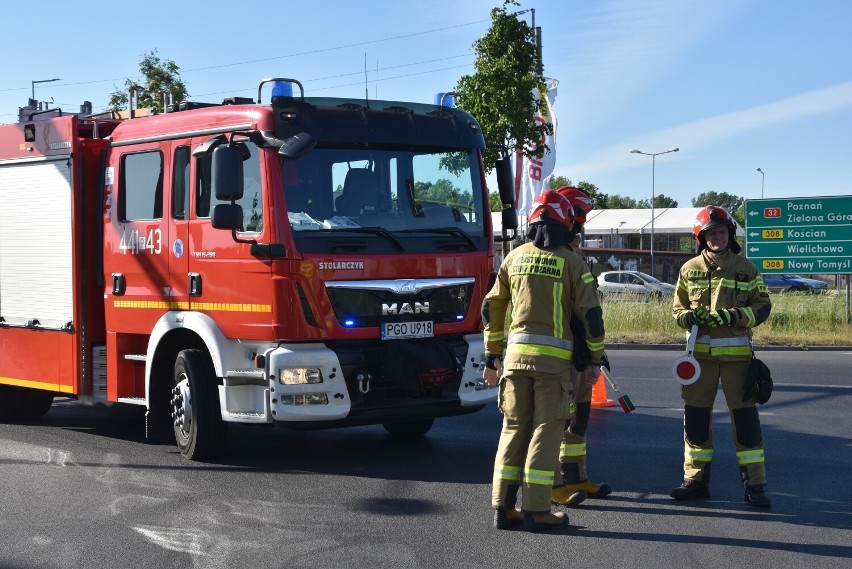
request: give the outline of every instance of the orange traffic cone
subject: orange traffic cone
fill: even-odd
[[[610,407],[615,405],[615,401],[608,398],[606,383],[603,371],[602,371],[596,383],[594,384],[591,402],[591,407]]]

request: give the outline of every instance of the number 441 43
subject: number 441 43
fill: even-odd
[[[162,249],[162,236],[160,228],[153,228],[148,231],[147,235],[137,229],[133,229],[129,231],[126,229],[123,231],[119,247],[123,253],[139,254],[141,253],[160,254]]]

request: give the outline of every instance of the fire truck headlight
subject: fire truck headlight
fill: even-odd
[[[321,370],[317,368],[288,368],[279,370],[279,383],[286,385],[307,384],[315,384],[323,382]]]

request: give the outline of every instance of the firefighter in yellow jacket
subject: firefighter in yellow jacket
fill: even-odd
[[[587,367],[587,377],[598,377],[604,344],[603,319],[594,280],[585,262],[567,248],[573,237],[573,211],[568,199],[549,189],[538,197],[529,218],[528,242],[511,251],[504,259],[492,288],[486,296],[482,310],[486,356],[483,376],[488,386],[500,385],[498,402],[504,418],[494,469],[492,500],[495,527],[505,529],[519,522],[529,531],[560,527],[569,523],[565,512],[551,512],[551,491],[555,476],[555,461],[565,423],[571,415],[573,405],[570,374],[565,371],[571,362],[574,348],[569,322],[572,312],[583,322],[592,365]],[[516,510],[517,495],[522,488],[523,513]],[[511,308],[511,327],[506,335],[504,329],[510,304]]]
[[[677,500],[704,499],[709,496],[710,469],[714,450],[712,430],[712,410],[720,381],[731,417],[736,454],[744,487],[744,500],[753,506],[768,507],[771,503],[765,492],[764,442],[758,413],[754,400],[745,390],[751,356],[751,328],[762,323],[770,316],[771,304],[766,286],[754,264],[739,254],[741,248],[735,239],[736,222],[722,207],[706,206],[697,216],[692,230],[701,253],[684,264],[680,271],[673,306],[673,315],[680,327],[690,330],[694,324],[699,326],[694,354],[701,367],[700,376],[694,384],[683,386],[685,455],[684,460],[684,480],[681,486],[672,490],[670,496]]]
[[[611,489],[608,484],[592,482],[589,478],[586,467],[587,448],[586,435],[589,421],[594,383],[587,380],[585,374],[571,365],[569,368],[572,380],[575,409],[564,431],[559,452],[559,462],[561,482],[552,489],[552,502],[574,508],[587,498],[601,498],[611,494]],[[593,208],[593,200],[586,191],[576,187],[566,186],[555,190],[568,199],[574,209],[574,230],[575,237],[570,246],[571,250],[581,258],[586,259],[580,247],[580,237],[587,215]]]

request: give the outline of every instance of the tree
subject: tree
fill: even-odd
[[[607,197],[607,209],[636,209],[638,206],[638,202],[633,198],[615,194]]]
[[[588,182],[582,181],[575,186],[583,190],[592,198],[594,205],[594,209],[606,209],[609,196],[601,192],[597,187],[597,186]]]
[[[662,194],[654,195],[654,208],[678,208],[678,202],[672,198],[669,197]],[[638,201],[638,207],[643,208],[650,208],[650,200],[645,199]]]
[[[608,196],[600,192],[597,186],[588,182],[582,181],[575,185],[569,178],[562,176],[554,176],[550,178],[550,189],[557,189],[561,187],[576,187],[586,192],[591,198],[594,205],[594,209],[606,209]]]
[[[152,108],[159,113],[164,112],[163,93],[169,93],[176,102],[185,101],[188,95],[187,89],[179,74],[179,68],[175,62],[169,59],[161,60],[156,49],[143,54],[139,64],[139,72],[144,78],[144,83],[140,84],[130,79],[125,80],[125,92],[117,90],[110,95],[108,108],[113,111],[119,111],[127,109],[129,104],[128,92],[132,90],[136,92],[138,97],[138,108]]]
[[[573,183],[569,178],[562,176],[551,176],[549,183],[549,188],[554,190],[559,188],[568,186],[575,187]]]
[[[490,143],[503,145],[507,149],[518,149],[528,158],[541,158],[548,149],[542,142],[543,137],[553,133],[552,122],[537,123],[532,119],[542,104],[542,99],[536,100],[533,95],[533,89],[538,89],[540,93],[546,93],[546,87],[542,79],[536,75],[537,61],[537,51],[533,41],[533,32],[527,23],[518,19],[516,14],[506,12],[509,5],[520,6],[516,0],[504,0],[502,7],[496,7],[491,10],[492,25],[486,34],[472,44],[476,52],[475,73],[461,77],[456,86],[458,105],[472,114],[479,121],[485,140]],[[487,171],[493,170],[503,151],[499,148],[489,147],[484,154],[484,165]]]
[[[740,197],[724,192],[711,191],[698,194],[692,201],[692,207],[703,207],[707,205],[714,205],[722,207],[731,214],[744,204],[744,198]]]
[[[504,205],[503,207],[502,201],[498,192],[497,191],[493,191],[489,193],[489,199],[490,211],[495,212],[502,212]]]
[[[739,224],[744,226],[745,209],[744,204],[746,199],[724,192],[709,191],[700,194],[691,200],[693,207],[703,207],[707,205],[712,205],[719,206],[725,209]]]
[[[450,206],[456,206],[468,204],[472,201],[472,193],[469,191],[464,191],[454,186],[450,180],[446,179],[440,179],[435,182],[416,182],[414,187],[415,191],[415,197],[419,201],[444,204]]]

